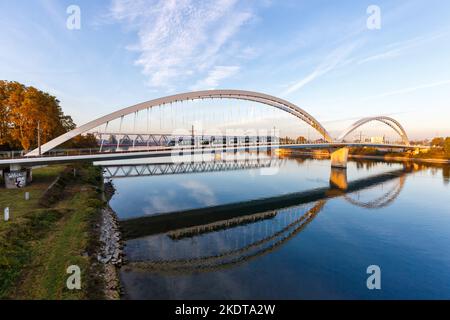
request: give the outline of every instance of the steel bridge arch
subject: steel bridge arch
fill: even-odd
[[[353,124],[348,128],[338,137],[337,141],[341,142],[351,133],[357,129],[365,124],[370,122],[377,121],[385,124],[390,127],[401,137],[404,144],[408,146],[410,145],[409,139],[407,134],[405,130],[400,123],[396,120],[390,117],[384,116],[377,116],[375,117],[370,117],[364,118],[358,121]]]
[[[368,209],[379,209],[384,208],[390,205],[398,198],[402,191],[404,187],[406,180],[406,176],[402,176],[398,179],[398,183],[391,189],[386,192],[380,197],[368,202],[361,202],[350,197],[350,195],[345,194],[343,197],[346,201],[355,206]]]
[[[322,135],[327,142],[332,142],[333,140],[325,128],[311,115],[301,108],[283,99],[263,93],[240,90],[207,90],[177,94],[156,99],[131,106],[114,112],[89,122],[50,141],[41,146],[41,153],[43,154],[79,135],[87,132],[99,126],[128,115],[157,106],[165,105],[176,102],[204,99],[213,99],[220,98],[244,100],[265,104],[282,110],[291,114],[297,117],[312,127]],[[27,154],[27,156],[39,156],[39,149],[37,148]]]

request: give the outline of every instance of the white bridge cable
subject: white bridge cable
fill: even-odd
[[[282,99],[267,95],[255,92],[236,90],[212,90],[208,91],[204,91],[185,93],[157,99],[122,109],[92,121],[60,136],[48,142],[41,147],[44,154],[65,142],[79,135],[90,131],[94,128],[120,118],[119,134],[122,135],[124,116],[134,114],[133,131],[136,131],[138,118],[140,110],[148,109],[149,116],[148,127],[148,131],[152,131],[150,111],[155,108],[160,122],[160,131],[170,125],[173,129],[177,122],[177,115],[174,115],[172,103],[181,102],[182,109],[187,110],[184,106],[184,101],[209,101],[212,99],[245,101],[245,104],[239,104],[237,108],[233,105],[228,115],[236,120],[236,113],[239,123],[245,122],[258,121],[261,117],[262,109],[256,109],[254,103],[270,106],[275,118],[278,118],[278,114],[282,111],[284,116],[288,113],[295,116],[316,130],[329,142],[334,142],[325,129],[320,123],[304,110]],[[205,108],[205,104],[202,104],[203,108],[188,108],[193,111],[187,116],[194,118],[185,125],[190,126],[200,119],[200,124],[210,125],[210,121],[217,122],[223,125],[225,119],[216,120],[217,115],[216,108]],[[382,116],[380,117],[365,118],[353,125],[358,127],[364,124],[368,121],[378,121],[383,123],[394,129],[396,133],[400,134],[405,144],[409,146],[409,142],[405,131],[398,121],[388,117]],[[166,106],[169,102],[171,105],[171,110],[166,110],[161,106]],[[33,150],[26,156],[34,156],[37,151]],[[118,140],[118,146],[123,137],[119,135]],[[253,105],[247,106],[246,102],[251,102]],[[164,119],[168,115],[171,119]],[[355,129],[351,129],[347,134]],[[209,113],[211,109],[213,113]]]

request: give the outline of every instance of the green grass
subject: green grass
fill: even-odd
[[[56,179],[58,175],[62,173],[65,167],[63,166],[53,166],[51,167],[39,168],[33,170],[33,183],[22,189],[5,189],[3,184],[0,185],[0,205],[1,215],[3,219],[3,212],[4,208],[9,207],[10,211],[11,220],[15,222],[20,222],[25,215],[38,208],[38,201],[50,184]],[[0,236],[4,230],[10,229],[10,224],[2,221],[0,223]],[[25,192],[30,192],[30,200],[26,201],[25,198]]]
[[[84,205],[89,199],[89,194],[85,192],[78,192],[74,197],[60,205],[66,213],[62,219],[56,224],[52,231],[52,234],[38,242],[33,249],[35,257],[31,270],[24,278],[20,286],[21,290],[17,292],[17,297],[24,299],[82,299],[86,297],[86,290],[68,290],[65,285],[67,277],[66,270],[68,266],[73,265],[79,266],[81,270],[82,289],[86,283],[83,278],[89,273],[89,257],[84,255],[89,239],[89,217],[96,215],[96,209]]]
[[[9,298],[9,292],[25,267],[33,259],[32,243],[37,241],[49,231],[52,225],[62,217],[62,213],[55,211],[36,211],[32,214],[28,215],[19,222],[15,222],[11,224],[9,229],[4,231],[0,238],[1,243],[0,250],[0,298]]]
[[[89,166],[77,167],[77,177],[73,176],[71,169],[60,167],[38,169],[33,174],[34,181],[27,189],[17,190],[0,190],[0,204],[11,204],[12,221],[2,225],[0,231],[0,298],[23,299],[77,299],[102,298],[102,283],[98,276],[102,267],[96,264],[94,253],[98,245],[95,227],[100,216],[99,208],[103,206],[99,187],[102,180],[99,169]],[[52,201],[50,208],[43,207],[39,198],[43,195],[48,186],[60,173],[65,182],[64,188],[53,194],[56,200]],[[82,290],[67,290],[66,285],[67,275],[66,270],[69,265],[79,265],[81,272]],[[22,200],[25,191],[30,191],[31,201]]]

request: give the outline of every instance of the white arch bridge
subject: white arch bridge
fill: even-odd
[[[295,104],[280,98],[263,93],[239,90],[207,90],[202,91],[182,93],[152,100],[128,107],[114,112],[89,122],[50,141],[26,154],[16,157],[10,157],[6,159],[0,160],[0,167],[10,167],[11,171],[16,170],[22,166],[29,167],[33,165],[80,161],[92,161],[117,159],[170,156],[174,153],[189,152],[193,154],[200,153],[222,151],[256,150],[282,148],[305,149],[325,149],[330,151],[332,155],[332,167],[346,167],[349,147],[360,147],[365,146],[378,148],[401,149],[408,149],[417,148],[410,145],[406,131],[399,122],[392,118],[384,116],[365,118],[355,123],[342,133],[337,139],[333,139],[323,125],[309,113]],[[307,143],[286,145],[277,143],[268,137],[251,143],[246,138],[242,144],[223,144],[215,145],[211,144],[198,146],[165,146],[143,150],[132,149],[127,151],[121,150],[91,150],[87,153],[81,150],[73,152],[57,149],[62,144],[76,137],[90,132],[94,129],[103,126],[107,129],[111,121],[118,120],[122,121],[125,116],[135,114],[135,118],[140,111],[149,110],[155,107],[167,105],[178,102],[198,100],[205,99],[229,99],[250,101],[270,106],[294,116],[317,132],[322,138],[320,143]],[[369,122],[379,122],[394,130],[402,141],[396,144],[361,142],[357,143],[347,142],[345,138],[360,127]],[[141,135],[135,135],[136,139],[143,139]],[[151,135],[147,133],[149,140]]]

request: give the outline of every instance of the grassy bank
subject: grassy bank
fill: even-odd
[[[441,149],[432,148],[429,150],[417,152],[416,151],[396,152],[388,152],[375,148],[361,147],[359,148],[350,148],[349,153],[349,158],[358,159],[369,159],[391,161],[413,161],[425,163],[438,163],[443,164],[450,163],[450,157]],[[324,150],[305,150],[285,149],[281,148],[276,151],[278,155],[286,155],[293,154],[306,155],[321,158],[330,156],[329,152]]]
[[[73,167],[56,166],[33,170],[34,183],[24,189],[16,190],[0,189],[0,207],[9,206],[11,211],[11,222],[0,222],[0,298],[21,299],[85,299],[102,298],[102,266],[96,263],[95,253],[98,246],[97,238],[100,209],[103,205],[100,188],[102,181],[101,173],[98,168],[90,166],[77,167],[74,175]],[[69,290],[66,286],[67,275],[66,270],[69,265],[78,265],[81,270],[81,290]],[[45,192],[48,186],[60,176],[54,192]],[[30,191],[30,201],[25,201],[23,194]]]
[[[432,148],[428,150],[422,150],[418,152],[414,151],[398,152],[389,152],[381,151],[375,148],[370,148],[364,147],[366,148],[350,148],[350,155],[367,156],[381,156],[387,158],[404,158],[414,160],[414,159],[423,160],[429,159],[432,160],[450,160],[450,156],[445,153],[443,149],[436,148]]]

